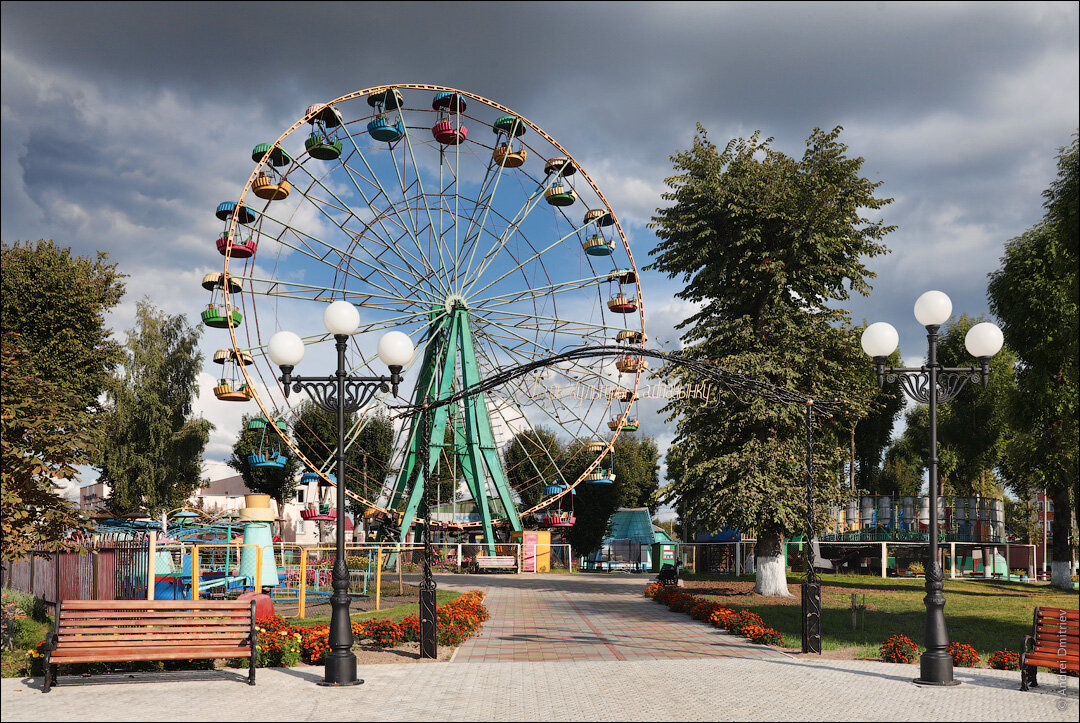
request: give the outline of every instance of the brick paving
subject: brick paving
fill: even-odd
[[[486,589],[492,616],[481,635],[459,649],[453,663],[360,665],[364,685],[338,689],[321,688],[322,668],[260,669],[255,688],[245,685],[246,671],[150,673],[60,679],[60,687],[43,695],[39,680],[5,679],[0,683],[0,718],[5,721],[253,720],[545,720],[588,721],[651,720],[836,720],[975,721],[1000,720],[1077,721],[1080,715],[1076,678],[1062,688],[1054,676],[1040,672],[1041,689],[1021,694],[1018,672],[958,668],[956,676],[963,684],[949,689],[921,688],[911,683],[918,667],[877,662],[800,659],[737,640],[641,598],[644,577],[591,575],[523,576],[439,576],[441,587]]]
[[[648,579],[641,575],[552,575],[504,576],[448,576],[439,580],[443,586],[483,589],[491,617],[480,634],[459,648],[455,663],[562,660],[569,661],[600,660],[626,661],[708,657],[769,657],[782,655],[773,649],[730,636],[679,613],[675,613],[640,596]]]

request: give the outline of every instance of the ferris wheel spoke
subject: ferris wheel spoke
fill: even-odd
[[[465,280],[461,294],[467,296],[475,284],[482,276],[485,270],[494,262],[515,232],[527,219],[543,198],[544,186],[540,186],[534,194],[527,198],[525,203],[512,219],[507,228],[501,233],[491,249],[484,254],[478,263],[475,272],[473,272],[472,265],[478,243],[474,243],[469,262],[464,275]]]
[[[366,267],[384,278],[388,274],[401,285],[408,286],[413,285],[387,270],[385,262],[377,266],[366,259],[356,256],[349,251],[301,230],[284,221],[265,214],[262,217],[279,225],[285,230],[289,231],[299,239],[306,239],[325,247],[343,259],[348,259]],[[392,291],[371,281],[369,277],[363,277],[329,262],[324,255],[319,255],[286,242],[280,237],[269,236],[282,245],[305,254],[321,263],[326,264],[347,274],[371,284],[380,290],[390,295],[394,295]],[[340,230],[348,236],[352,236],[348,230],[338,226]]]
[[[307,198],[333,223],[352,239],[361,235],[367,238],[373,238],[365,233],[370,228],[370,224],[365,224],[349,207],[347,203],[323,183],[321,179],[310,172],[303,164],[299,162],[298,166],[303,169],[311,180],[337,201],[339,205],[330,204],[328,201],[317,199],[307,193]],[[431,271],[430,264],[420,260],[405,251],[390,241],[394,238],[380,221],[380,228],[387,238],[383,239],[374,234],[374,239],[383,243],[386,247],[390,248],[409,269],[410,273],[417,274],[417,271],[406,257],[407,255]],[[362,230],[353,232],[345,228],[344,223],[338,223],[320,204],[330,205],[340,211],[357,220],[362,225]],[[372,212],[376,213],[375,209],[367,200],[347,164],[341,163],[353,182],[353,186],[365,201]]]
[[[544,286],[532,287],[523,291],[505,293],[480,299],[470,299],[470,303],[485,309],[503,306],[514,303],[536,299],[550,294],[586,288],[607,280],[609,276],[603,275],[549,284]]]
[[[461,293],[463,286],[458,284],[459,278],[467,278],[472,264],[479,241],[486,227],[487,220],[493,205],[506,164],[496,164],[493,157],[488,163],[482,183],[463,235],[460,246],[455,236],[455,261],[454,288],[456,293]],[[457,271],[459,267],[466,247],[470,248],[470,258],[463,275],[459,275]],[[489,192],[487,182],[493,167],[497,167]],[[484,209],[481,218],[477,222],[476,213],[480,208]]]
[[[405,152],[403,156],[407,154],[411,162],[420,199],[425,197],[420,168],[414,151],[409,127],[405,125],[404,113],[400,103],[397,109],[400,122],[404,128],[403,140],[405,141]],[[429,228],[434,229],[436,226],[431,216],[429,204],[423,203],[426,214]],[[404,168],[402,168],[402,194],[405,195]],[[414,236],[418,249],[420,248],[419,238]],[[395,171],[397,168],[397,160],[394,156]],[[442,260],[440,250],[440,262]],[[414,221],[414,229],[416,225]]]
[[[247,290],[252,294],[312,301],[322,301],[329,295],[341,294],[340,298],[362,305],[366,308],[378,308],[382,310],[401,311],[388,306],[384,307],[371,302],[371,299],[379,299],[382,303],[409,306],[416,302],[397,296],[388,296],[367,291],[357,291],[345,287],[321,286],[280,279],[267,279],[246,275],[234,275],[234,279],[252,284]],[[286,290],[276,288],[285,286]]]
[[[396,204],[391,201],[390,195],[380,181],[350,130],[345,125],[343,127],[355,153],[365,167],[392,211],[398,223],[409,235],[418,251],[423,255],[420,241],[415,232],[415,224],[411,224],[402,219],[400,212]],[[393,238],[386,230],[383,220],[385,214],[380,212],[373,204],[373,199],[368,198],[354,176],[354,172],[348,165],[342,165],[360,196],[376,216],[376,219],[387,238]],[[425,266],[431,278],[436,278],[434,270],[428,260]]]
[[[519,312],[503,308],[484,315],[499,324],[501,320],[514,320],[513,325],[541,329],[549,329],[553,332],[582,336],[597,336],[607,342],[610,333],[619,331],[623,327],[613,327],[603,324],[577,320],[572,321],[533,313]]]
[[[569,238],[577,236],[584,226],[577,228],[561,237],[546,247],[536,252],[524,260],[518,263],[487,284],[476,291],[474,295],[481,294],[495,284],[503,280],[512,274],[523,269],[529,264],[563,243]],[[473,286],[478,281],[483,272],[483,269],[479,269],[473,282]],[[462,293],[467,296],[471,293],[471,286]],[[497,244],[500,250],[505,244]]]

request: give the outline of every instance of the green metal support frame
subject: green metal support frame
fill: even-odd
[[[496,553],[492,514],[489,503],[489,480],[501,502],[511,528],[516,531],[523,530],[510,486],[498,452],[484,393],[467,397],[461,405],[441,405],[435,408],[427,462],[428,478],[433,473],[444,449],[447,424],[451,425],[454,437],[454,449],[466,482],[480,513],[485,543],[490,554]],[[467,309],[457,304],[447,315],[440,306],[433,310],[423,363],[413,400],[414,405],[419,406],[452,396],[460,373],[460,388],[466,388],[481,382]],[[410,420],[406,455],[395,483],[389,506],[394,507],[409,492],[400,526],[402,543],[406,542],[424,493],[423,477],[418,474],[417,463],[422,445],[418,415]],[[452,409],[463,412],[463,420],[450,414]]]

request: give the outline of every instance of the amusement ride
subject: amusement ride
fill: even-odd
[[[253,403],[252,419],[263,439],[257,465],[283,465],[287,455],[295,456],[326,490],[337,484],[334,448],[315,458],[302,454],[294,438],[302,426],[299,396],[289,397],[266,347],[281,328],[308,328],[300,336],[306,347],[333,339],[328,331],[299,325],[337,300],[356,306],[361,322],[347,344],[346,368],[350,374],[382,373],[373,343],[387,330],[405,332],[418,350],[405,370],[400,402],[423,406],[473,386],[502,368],[522,365],[581,346],[621,344],[627,353],[617,358],[574,358],[453,403],[434,406],[428,434],[415,418],[398,423],[387,478],[375,478],[350,467],[348,493],[387,534],[405,543],[418,520],[425,483],[441,458],[450,460],[458,491],[432,511],[431,524],[449,533],[470,534],[490,547],[526,525],[558,529],[574,525],[573,498],[579,484],[611,484],[613,443],[619,433],[638,429],[633,407],[646,360],[635,352],[645,343],[642,291],[631,248],[609,203],[581,163],[538,125],[503,105],[469,92],[433,85],[373,86],[309,108],[275,140],[253,146],[254,167],[238,198],[222,202],[214,212],[224,226],[216,242],[224,267],[202,279],[211,299],[202,315],[207,326],[223,330],[222,346],[213,359],[223,367],[215,393],[221,400]],[[380,390],[359,409],[345,437],[346,448],[394,397]],[[554,464],[556,451],[536,441],[540,427],[555,432],[575,464]],[[584,470],[566,477],[564,469]]]

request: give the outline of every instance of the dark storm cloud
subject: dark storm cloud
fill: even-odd
[[[132,277],[119,328],[126,327],[135,298],[145,292],[168,311],[192,313],[204,302],[196,278],[221,262],[213,248],[215,204],[236,195],[250,170],[250,147],[278,136],[309,104],[382,83],[419,82],[454,86],[492,98],[539,123],[592,173],[627,227],[639,267],[656,241],[644,224],[660,203],[671,152],[688,146],[699,121],[718,145],[759,129],[789,155],[800,156],[811,128],[843,125],[850,153],[865,157],[864,176],[884,182],[879,194],[897,199],[882,215],[900,228],[886,240],[894,253],[867,262],[878,274],[871,297],[844,303],[855,319],[888,320],[899,328],[904,355],[917,355],[924,342],[910,311],[915,298],[928,287],[950,293],[957,312],[986,312],[985,275],[996,267],[1004,244],[1042,216],[1040,193],[1054,175],[1054,154],[1077,128],[1078,13],[1076,4],[692,3],[321,3],[317,4],[11,3],[2,4],[3,239],[53,237],[83,253],[107,249]],[[651,337],[678,344],[672,325],[687,308],[672,297],[679,285],[652,272],[642,276]],[[643,417],[643,431],[662,433],[661,422]]]

